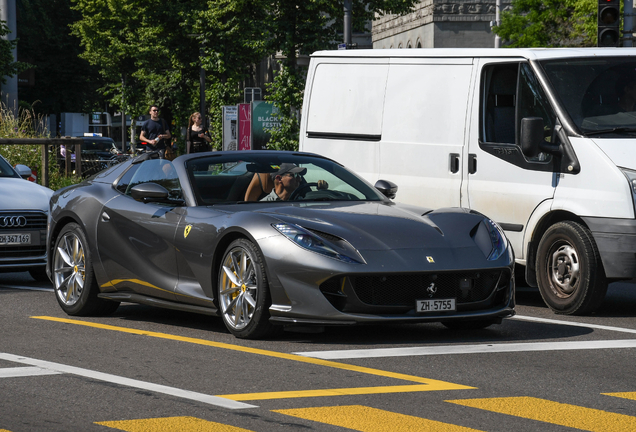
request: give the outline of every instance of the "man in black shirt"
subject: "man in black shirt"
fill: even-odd
[[[151,118],[143,123],[140,135],[140,141],[145,144],[147,151],[159,151],[159,156],[163,159],[165,155],[166,141],[171,139],[171,134],[165,121],[159,117],[159,109],[157,105],[151,105],[149,112]]]

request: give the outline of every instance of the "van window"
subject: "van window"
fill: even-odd
[[[316,68],[311,90],[310,106],[308,111],[307,128],[308,134],[328,134],[335,137],[348,138],[365,138],[379,140],[382,132],[382,114],[388,69],[388,64],[319,64]]]
[[[556,120],[556,116],[535,74],[527,63],[509,63],[489,66],[484,68],[483,111],[482,139],[485,143],[514,145],[519,143],[519,135],[521,120],[528,117],[542,117],[544,124],[545,141],[551,141]],[[552,157],[544,153],[540,153],[527,161],[534,162],[546,162]]]

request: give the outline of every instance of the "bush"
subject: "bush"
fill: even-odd
[[[43,116],[34,114],[33,106],[27,109],[19,107],[17,117],[4,104],[0,104],[0,138],[49,138],[50,134],[46,127],[46,122]],[[13,165],[22,164],[27,166],[38,173],[37,183],[42,184],[42,149],[43,145],[0,145],[0,154]],[[67,178],[58,170],[56,150],[46,146],[49,156],[49,187],[54,190],[76,183],[80,180],[72,177]]]

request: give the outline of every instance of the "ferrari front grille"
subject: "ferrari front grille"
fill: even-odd
[[[510,272],[506,269],[476,271],[403,274],[371,275],[361,275],[339,276],[328,280],[320,285],[321,292],[339,310],[354,310],[359,309],[355,304],[377,307],[399,307],[411,309],[415,306],[415,300],[455,298],[458,306],[485,301],[490,298],[494,291],[508,285],[510,281]],[[355,295],[356,299],[352,299],[351,290]]]

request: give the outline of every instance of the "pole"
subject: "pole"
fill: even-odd
[[[126,152],[126,118],[124,106],[125,104],[125,94],[124,90],[125,86],[125,76],[126,75],[122,74],[122,96],[121,119],[122,123],[121,124],[122,146],[122,153],[125,154]]]
[[[344,42],[347,49],[351,47],[352,41],[352,0],[344,0]]]
[[[623,47],[633,47],[633,39],[632,41],[633,33],[633,0],[624,0],[624,26],[623,33],[625,37],[623,43]]]
[[[200,113],[202,117],[204,127],[207,127],[206,104],[205,97],[205,84],[206,74],[203,65],[204,46],[204,42],[201,42],[200,45],[200,104]]]
[[[0,0],[0,20],[5,21],[10,31],[10,33],[4,36],[3,39],[11,41],[15,40],[17,34],[16,15],[16,0]],[[18,80],[17,76],[5,77],[7,83],[2,85],[2,99],[7,105],[7,107],[17,119],[18,111]],[[17,62],[17,52],[16,48],[12,48],[12,62]]]
[[[495,9],[496,13],[495,20],[495,24],[496,26],[500,25],[500,20],[501,4],[501,0],[496,0],[496,7]],[[501,46],[501,38],[497,35],[495,35],[495,48],[500,48]]]

